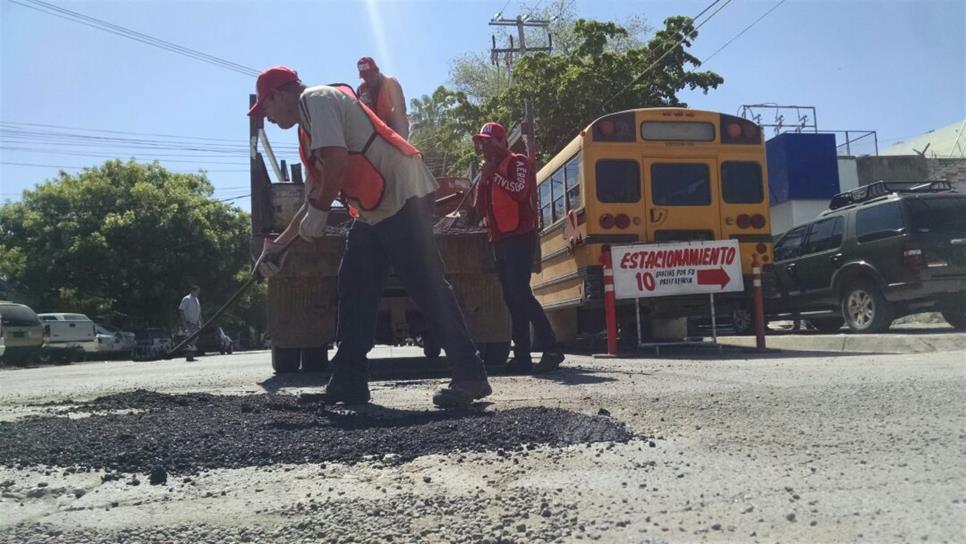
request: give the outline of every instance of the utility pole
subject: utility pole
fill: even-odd
[[[510,48],[496,48],[496,36],[492,37],[491,62],[495,65],[499,66],[499,59],[501,54],[505,57],[507,65],[508,81],[512,81],[512,71],[513,55],[522,55],[531,52],[550,52],[552,48],[552,37],[547,31],[547,47],[527,48],[525,31],[526,27],[542,28],[546,31],[552,21],[533,19],[528,16],[518,16],[513,19],[506,19],[500,14],[489,21],[489,26],[516,26],[519,46],[514,48],[513,36],[510,35]],[[524,101],[524,119],[522,125],[522,130],[525,137],[525,143],[528,156],[531,161],[536,161],[537,152],[534,128],[534,117],[531,99],[527,97]]]

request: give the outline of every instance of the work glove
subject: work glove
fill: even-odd
[[[263,245],[263,250],[259,258],[259,262],[257,270],[260,275],[264,278],[270,278],[277,274],[281,269],[282,264],[280,256],[284,251],[285,246],[277,243],[265,237]]]
[[[304,239],[311,242],[315,239],[323,237],[325,233],[325,229],[329,212],[318,209],[308,203],[306,213],[299,225],[299,235]]]

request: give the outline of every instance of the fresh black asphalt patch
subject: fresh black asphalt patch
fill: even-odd
[[[496,451],[506,456],[537,445],[560,446],[603,441],[625,442],[633,437],[623,424],[609,417],[591,416],[558,409],[530,407],[495,411],[407,411],[371,405],[361,412],[337,411],[316,402],[301,402],[293,395],[222,396],[199,393],[172,395],[140,390],[103,397],[59,410],[57,415],[26,418],[15,422],[0,422],[0,464],[13,467],[50,466],[128,473],[152,473],[152,479],[161,480],[161,474],[193,474],[207,469],[263,466],[281,463],[352,463],[368,459],[391,459],[401,463],[425,455],[458,451]],[[90,412],[93,416],[74,419],[66,417],[70,412]]]

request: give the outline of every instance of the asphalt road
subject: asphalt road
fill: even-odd
[[[495,394],[473,412],[452,415],[431,409],[431,393],[445,380],[398,377],[373,383],[373,405],[360,412],[296,402],[296,394],[319,391],[325,379],[318,375],[273,377],[267,352],[148,363],[112,362],[0,372],[0,542],[683,542],[963,542],[966,533],[966,335],[951,350],[892,355],[831,352],[693,353],[606,360],[574,355],[559,372],[544,376],[493,377]],[[151,486],[151,467],[164,472],[165,483]],[[393,349],[393,357],[417,355],[416,349]]]

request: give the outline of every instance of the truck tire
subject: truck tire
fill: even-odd
[[[479,349],[481,358],[486,366],[492,366],[497,367],[506,365],[510,352],[511,346],[509,341],[504,342],[493,342],[481,343]]]
[[[848,284],[843,291],[840,303],[843,319],[851,331],[859,333],[877,333],[887,331],[893,320],[893,307],[882,295],[878,288],[870,282],[861,280]]]
[[[843,318],[839,317],[833,317],[831,318],[820,318],[810,319],[809,321],[819,332],[826,333],[834,333],[840,330],[845,322]]]
[[[966,330],[966,310],[962,309],[951,309],[940,312],[949,325],[959,330]]]
[[[427,331],[422,336],[423,351],[425,356],[430,359],[435,359],[439,357],[441,353],[441,344],[436,340],[432,334]]]
[[[285,348],[272,346],[272,367],[276,374],[294,373],[299,370],[301,351],[297,348]]]
[[[305,348],[301,350],[301,363],[303,372],[324,372],[328,370],[328,346],[324,345],[319,348]]]

